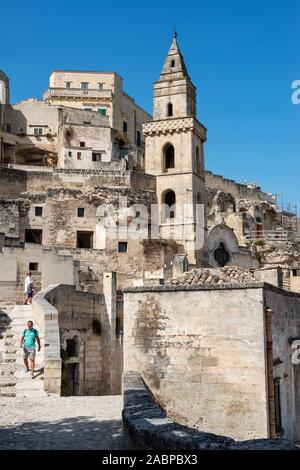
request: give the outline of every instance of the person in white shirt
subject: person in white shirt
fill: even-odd
[[[31,272],[27,272],[27,274],[24,283],[24,292],[25,296],[24,303],[25,304],[27,305],[28,297],[28,291],[29,287],[33,285],[33,282],[31,276]]]

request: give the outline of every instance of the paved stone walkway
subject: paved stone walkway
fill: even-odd
[[[36,371],[34,380],[25,370],[23,362],[23,352],[19,345],[19,340],[28,320],[32,318],[32,306],[19,305],[15,306],[0,304],[0,450],[14,449],[19,450],[23,449],[82,450],[89,449],[96,450],[103,449],[105,450],[122,449],[122,424],[121,420],[122,402],[122,396],[78,397],[68,397],[50,396],[43,390],[43,362],[44,342],[41,334],[42,350],[36,357]],[[40,331],[39,325],[33,325]]]
[[[68,397],[47,396],[30,398],[6,397],[0,397],[0,450],[15,449],[20,450],[24,449],[55,450],[98,450],[102,449],[107,450],[122,449],[122,424],[121,420],[122,402],[122,396],[76,397]]]

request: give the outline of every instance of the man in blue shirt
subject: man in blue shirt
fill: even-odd
[[[26,369],[27,373],[31,368],[31,377],[34,377],[35,360],[36,348],[36,341],[38,345],[38,352],[40,351],[41,345],[39,335],[37,330],[33,326],[33,322],[28,320],[27,327],[24,331],[22,336],[20,340],[20,345],[24,352],[24,362]],[[28,357],[30,361],[30,368],[29,370]]]

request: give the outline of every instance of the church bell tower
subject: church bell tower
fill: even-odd
[[[154,83],[153,110],[153,120],[145,123],[142,128],[145,136],[145,172],[156,176],[157,186],[157,199],[160,206],[159,223],[160,238],[172,238],[184,246],[186,253],[191,264],[199,264],[201,246],[206,234],[205,213],[204,147],[206,139],[206,128],[196,119],[196,89],[189,76],[177,42],[177,34],[175,33],[161,72],[159,80]]]

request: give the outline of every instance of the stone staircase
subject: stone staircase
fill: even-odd
[[[23,361],[23,351],[20,347],[19,342],[20,338],[28,320],[32,319],[32,309],[31,305],[12,305],[0,304],[0,397],[39,397],[47,395],[43,388],[43,338],[40,334],[42,346],[41,352],[36,354],[36,361],[35,376],[32,380],[30,373],[26,373]],[[39,325],[34,324],[34,327],[40,332]]]

